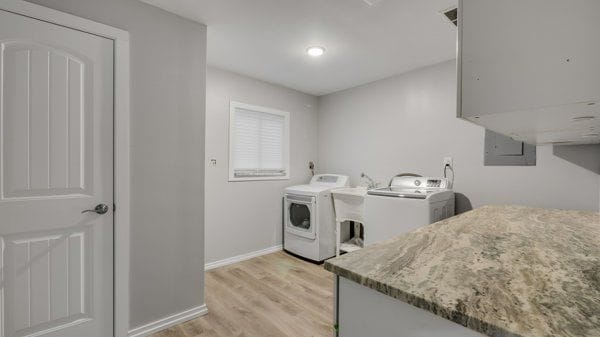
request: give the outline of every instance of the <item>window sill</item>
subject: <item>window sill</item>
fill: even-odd
[[[290,179],[289,174],[288,175],[282,176],[267,176],[247,177],[232,177],[230,176],[228,181],[230,182],[234,182],[255,181],[271,181],[284,180],[288,180]]]

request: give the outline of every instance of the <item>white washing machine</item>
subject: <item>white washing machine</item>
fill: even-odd
[[[349,186],[349,177],[343,175],[324,174],[313,176],[309,184],[289,187],[285,189],[284,196],[284,249],[292,253],[314,261],[322,261],[335,255],[335,220],[331,193],[332,189]]]
[[[364,244],[368,245],[385,240],[452,216],[455,214],[455,199],[454,192],[450,189],[446,178],[438,178],[411,176],[397,176],[392,179],[389,187],[369,190],[365,199],[365,227]]]

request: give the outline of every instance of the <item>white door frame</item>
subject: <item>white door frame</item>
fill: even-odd
[[[41,6],[20,0],[0,0],[0,9],[25,16],[100,36],[110,39],[114,41],[114,166],[114,201],[116,208],[114,215],[114,315],[114,337],[126,337],[129,329],[129,241],[130,231],[130,126],[130,80],[129,33],[109,26]]]

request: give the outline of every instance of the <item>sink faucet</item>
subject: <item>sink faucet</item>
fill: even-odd
[[[370,189],[378,188],[379,184],[375,182],[372,178],[364,173],[361,173],[361,178],[364,178],[369,181],[368,182],[367,188]]]

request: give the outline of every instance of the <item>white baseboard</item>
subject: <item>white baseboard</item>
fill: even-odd
[[[209,270],[220,267],[239,262],[250,259],[256,257],[280,251],[284,248],[282,245],[275,246],[260,250],[244,254],[205,264],[205,270]]]
[[[186,310],[182,312],[169,316],[147,324],[133,329],[128,332],[128,337],[140,337],[147,336],[153,333],[166,329],[170,327],[190,320],[206,314],[209,312],[205,304],[200,306]]]

